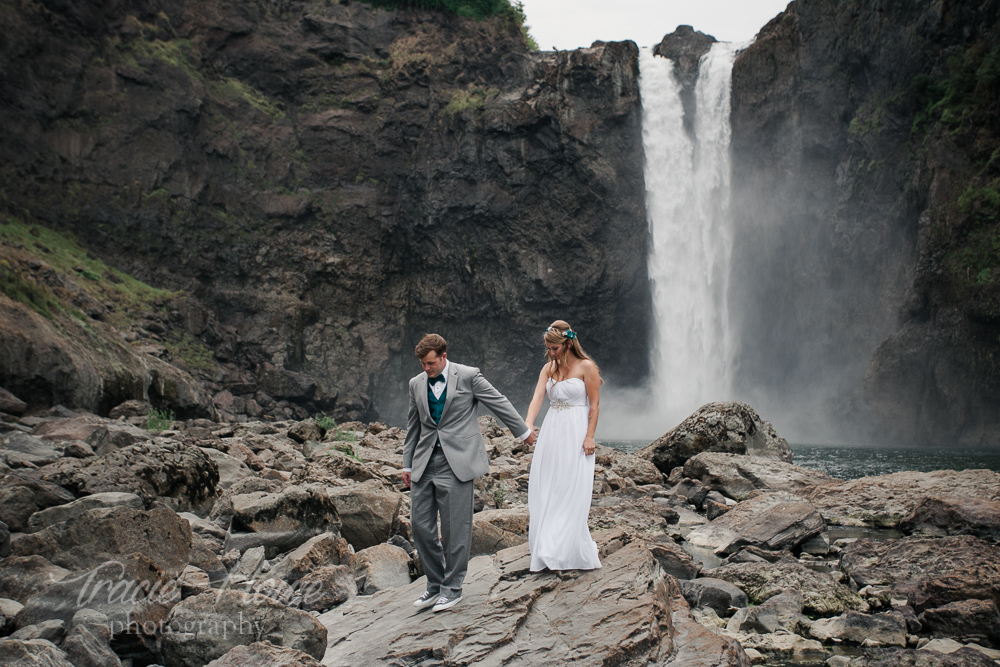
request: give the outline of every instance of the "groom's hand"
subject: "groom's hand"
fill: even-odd
[[[402,472],[402,480],[406,487],[410,489],[411,483],[411,473],[406,471]]]
[[[524,441],[528,446],[533,445],[536,439],[536,436],[533,430],[525,439]]]

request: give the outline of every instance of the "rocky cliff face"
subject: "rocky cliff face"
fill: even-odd
[[[938,445],[1000,443],[1000,230],[997,94],[1000,90],[996,2],[952,3],[871,3],[825,0],[797,0],[762,30],[755,43],[739,56],[734,67],[732,113],[736,225],[734,319],[742,335],[739,374],[741,387],[769,394],[754,404],[767,414],[798,413],[794,431],[852,437]]]
[[[602,44],[574,52],[529,53],[517,25],[505,17],[478,22],[437,13],[375,10],[361,3],[134,0],[98,5],[43,0],[0,8],[0,87],[5,103],[0,110],[0,178],[5,219],[71,232],[88,251],[152,285],[182,291],[198,306],[203,326],[187,327],[223,366],[206,375],[210,391],[232,390],[238,406],[265,389],[313,410],[328,410],[340,416],[400,418],[405,378],[417,371],[411,349],[421,334],[434,330],[449,339],[454,360],[477,365],[519,404],[526,403],[541,359],[540,332],[556,317],[570,320],[609,378],[632,384],[645,377],[649,308],[636,47],[630,42]],[[27,382],[8,369],[0,384]]]

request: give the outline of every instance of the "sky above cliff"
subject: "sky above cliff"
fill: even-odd
[[[656,45],[679,25],[688,25],[721,41],[743,41],[751,39],[769,20],[785,9],[789,0],[613,0],[522,0],[530,32],[542,50],[588,47],[596,40],[611,41],[634,40],[640,47]]]

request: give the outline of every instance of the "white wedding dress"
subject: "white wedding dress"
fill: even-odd
[[[587,432],[589,409],[584,381],[577,377],[558,382],[548,379],[546,387],[550,407],[541,426],[531,464],[528,490],[530,567],[530,571],[581,569],[601,568],[597,546],[589,534],[588,519],[593,489],[595,455],[584,456],[583,443]]]

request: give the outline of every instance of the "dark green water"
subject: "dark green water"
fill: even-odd
[[[848,479],[887,474],[908,470],[915,471],[985,469],[1000,471],[1000,449],[953,449],[926,447],[907,447],[791,444],[793,464],[820,470],[835,478]],[[644,440],[627,440],[613,441],[607,440],[600,443],[625,452],[634,452],[650,443]]]

